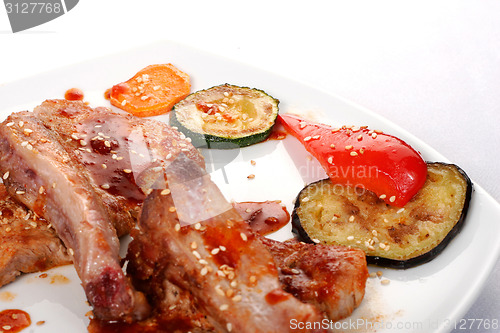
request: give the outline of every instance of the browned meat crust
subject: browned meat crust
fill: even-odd
[[[185,298],[206,316],[208,322],[219,332],[290,332],[290,322],[293,318],[300,322],[316,322],[322,319],[321,314],[312,306],[301,302],[281,288],[276,267],[271,255],[233,208],[224,199],[216,187],[201,169],[191,161],[180,157],[167,169],[168,191],[155,190],[145,201],[138,229],[133,231],[134,239],[129,248],[128,271],[138,285],[148,285],[145,292],[152,292],[149,296],[155,307],[166,313],[172,304],[168,298],[169,292],[164,284],[165,280],[182,290],[190,293],[192,300]],[[190,194],[189,201],[177,200],[175,187],[183,187],[185,192]],[[188,210],[191,218],[202,222],[181,227],[181,223],[188,218],[184,215]],[[197,218],[208,211],[214,213],[204,218]]]
[[[0,287],[11,282],[22,273],[38,272],[57,266],[68,264],[72,262],[70,257],[61,241],[53,229],[46,220],[39,218],[31,211],[19,203],[15,201],[8,195],[4,185],[0,184]]]
[[[330,320],[336,321],[349,316],[352,312],[361,302],[364,296],[366,281],[368,277],[366,258],[364,252],[358,249],[339,246],[314,244],[307,244],[292,240],[284,242],[280,242],[261,237],[261,241],[269,248],[280,271],[280,277],[284,290],[291,293],[302,301],[313,304],[326,314]]]

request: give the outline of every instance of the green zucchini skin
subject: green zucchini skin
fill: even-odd
[[[442,252],[453,239],[463,228],[466,218],[473,190],[473,186],[472,182],[466,173],[459,167],[454,164],[439,163],[428,163],[428,166],[447,167],[454,167],[462,177],[465,182],[465,191],[463,205],[459,216],[456,222],[452,228],[438,244],[424,253],[404,260],[390,258],[379,255],[371,255],[367,252],[367,262],[374,265],[391,268],[402,269],[406,269],[420,265],[429,262]],[[329,179],[324,179],[308,185],[301,191],[297,197],[292,215],[292,231],[299,240],[309,243],[314,243],[319,240],[322,243],[329,243],[320,239],[314,239],[310,236],[300,218],[299,209],[301,205],[301,194],[310,186],[318,185],[322,182],[329,182]],[[347,245],[345,244],[337,244],[340,245]]]
[[[175,127],[185,135],[191,139],[194,146],[200,148],[231,149],[239,148],[249,146],[263,141],[267,139],[271,133],[274,127],[279,110],[278,106],[279,101],[260,89],[223,84],[223,85],[213,87],[208,89],[195,92],[176,104],[173,108],[170,116],[169,125]],[[196,102],[198,97],[202,94],[208,94],[212,91],[218,90],[230,91],[236,94],[242,91],[250,91],[264,98],[268,98],[268,103],[272,106],[273,111],[266,120],[270,124],[264,128],[259,128],[248,134],[240,135],[216,135],[194,130],[184,123],[179,118],[179,112],[183,112],[183,110],[187,104],[191,103],[191,101]]]

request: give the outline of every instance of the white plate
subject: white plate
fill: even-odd
[[[225,83],[256,87],[264,90],[280,100],[280,113],[297,112],[334,125],[352,124],[365,125],[391,133],[406,141],[422,153],[427,161],[447,161],[444,157],[421,141],[379,116],[335,96],[287,79],[238,63],[176,44],[162,42],[115,55],[101,58],[20,81],[0,86],[2,101],[1,120],[14,111],[31,110],[46,98],[63,98],[65,90],[74,87],[82,89],[92,106],[109,105],[103,96],[105,90],[114,84],[128,79],[140,69],[150,64],[171,62],[191,76],[193,91]],[[381,271],[390,284],[382,286],[379,278],[369,279],[363,303],[349,319],[332,326],[346,330],[372,331],[449,332],[474,301],[500,253],[500,223],[500,206],[476,184],[465,228],[436,259],[424,265],[406,270],[395,270],[370,267],[370,271]],[[307,158],[307,154],[294,138],[288,138],[283,141],[270,141],[243,149],[229,164],[212,172],[213,177],[229,200],[282,200],[291,212],[292,201],[304,184],[325,176],[316,162]],[[89,310],[78,278],[71,265],[50,270],[47,278],[39,278],[39,274],[29,274],[0,289],[0,310],[10,308],[23,309],[31,315],[33,324],[25,331],[30,332],[85,332],[88,321],[86,314]],[[277,240],[291,237],[289,225],[272,236]],[[248,174],[255,174],[255,179],[247,180]],[[249,160],[254,160],[258,163],[253,167]],[[39,321],[44,321],[43,325],[35,325]]]

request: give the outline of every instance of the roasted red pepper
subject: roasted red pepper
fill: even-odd
[[[325,124],[314,123],[292,115],[279,115],[278,118],[288,132],[299,140],[305,147],[321,164],[333,182],[367,189],[373,192],[387,203],[396,206],[402,207],[417,193],[424,184],[427,176],[427,167],[425,162],[417,151],[403,141],[393,136],[378,131],[370,130],[366,127],[345,126],[341,128],[334,128]]]

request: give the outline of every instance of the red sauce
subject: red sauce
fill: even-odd
[[[31,325],[31,319],[28,313],[24,311],[16,309],[8,309],[0,312],[0,330],[13,333],[18,332]]]
[[[280,229],[288,223],[290,218],[290,215],[285,207],[281,205],[281,203],[277,201],[266,201],[264,202],[240,202],[232,204],[234,207],[245,221],[250,224],[252,230],[262,235],[267,235]]]
[[[280,289],[276,289],[266,294],[265,298],[268,304],[273,305],[274,305],[283,301],[285,301],[291,297],[291,294],[288,293]]]
[[[111,88],[110,88],[106,90],[104,94],[104,98],[107,100],[110,100]]]
[[[287,132],[275,129],[273,129],[270,134],[266,141],[269,140],[284,140],[287,136]]]
[[[70,88],[72,89],[68,89],[65,93],[65,96],[64,96],[66,100],[74,101],[83,100],[84,96],[84,95],[83,91],[77,88]]]

